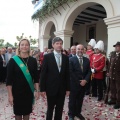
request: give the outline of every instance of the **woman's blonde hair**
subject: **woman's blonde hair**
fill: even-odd
[[[28,39],[23,39],[21,40],[20,41],[18,47],[16,50],[16,55],[20,55],[20,45],[22,41],[27,41],[29,45],[30,48],[30,43]],[[29,48],[28,55],[30,55],[30,50]]]

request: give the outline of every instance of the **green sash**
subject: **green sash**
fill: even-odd
[[[22,61],[18,56],[14,56],[13,58],[17,64],[20,68],[24,75],[30,87],[33,94],[34,96],[34,86],[31,75],[29,71]],[[34,97],[33,99],[33,104],[34,102]]]

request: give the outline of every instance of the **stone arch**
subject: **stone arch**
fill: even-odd
[[[77,3],[75,2],[71,8],[66,14],[66,16],[64,20],[62,28],[66,30],[72,30],[73,23],[75,19],[80,13],[81,12],[87,8],[88,7],[93,5],[98,4],[102,5],[106,11],[107,17],[108,18],[114,16],[114,12],[113,7],[110,1],[111,0],[79,0],[81,1],[77,1]]]
[[[44,23],[42,31],[42,35],[49,35],[50,33],[50,31],[53,25],[55,25],[55,28],[57,32],[58,28],[57,22],[54,17],[49,18],[45,23]]]

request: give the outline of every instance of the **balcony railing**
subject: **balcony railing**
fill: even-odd
[[[39,10],[41,9],[44,3],[44,0],[40,0],[34,5],[34,9],[33,14],[34,14]]]
[[[53,10],[55,14],[60,14],[61,15],[60,11],[57,9],[58,7],[62,6],[65,11],[65,9],[63,5],[64,4],[66,4],[70,7],[68,3],[71,2],[75,2],[79,0],[40,0],[35,4],[34,8],[34,12],[32,16],[33,21],[34,20],[37,20],[44,21],[44,20],[48,14],[50,17],[50,15]]]

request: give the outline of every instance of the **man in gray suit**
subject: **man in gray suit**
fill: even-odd
[[[6,67],[8,63],[11,57],[12,58],[15,54],[15,52],[12,52],[12,47],[8,47],[7,49],[7,53],[5,53],[5,57]]]
[[[4,56],[4,61],[3,74],[3,82],[5,82],[6,77],[7,65],[11,57],[12,58],[15,54],[15,52],[12,52],[12,47],[8,47],[7,49],[7,53],[6,53],[2,56]]]

